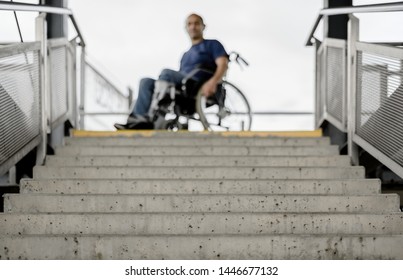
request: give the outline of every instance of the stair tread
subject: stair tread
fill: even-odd
[[[94,235],[83,236],[71,235],[54,236],[50,235],[26,236],[0,236],[0,240],[7,243],[6,247],[0,246],[0,255],[2,259],[12,258],[45,259],[403,259],[403,235],[389,235],[385,236],[373,235],[345,235],[341,234],[331,235],[303,235],[287,234],[283,235],[203,235],[196,236],[180,235],[146,235],[142,236],[120,235],[110,235],[106,236]]]

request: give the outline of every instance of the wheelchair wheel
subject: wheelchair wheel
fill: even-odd
[[[180,120],[174,119],[170,119],[166,120],[165,117],[166,116],[160,116],[154,123],[154,128],[158,130],[167,130],[172,131],[187,130],[188,128],[187,124],[183,124],[178,121]]]
[[[210,98],[204,97],[199,90],[196,100],[196,111],[199,115],[199,119],[206,130],[215,131],[221,131],[225,130],[230,131],[242,131],[251,129],[252,121],[252,115],[250,106],[244,94],[234,85],[226,81],[223,81],[222,85],[218,87],[218,90],[214,97]]]

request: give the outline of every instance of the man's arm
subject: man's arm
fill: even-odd
[[[228,58],[224,56],[220,57],[218,57],[215,61],[215,62],[217,66],[216,70],[212,78],[210,78],[207,82],[203,84],[201,90],[204,96],[208,97],[214,95],[216,92],[217,88],[217,84],[221,81],[225,74],[228,68]]]

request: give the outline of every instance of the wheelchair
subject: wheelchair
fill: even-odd
[[[217,92],[212,96],[207,98],[202,95],[200,89],[205,81],[197,81],[191,78],[201,71],[212,75],[215,69],[207,69],[202,67],[198,67],[187,75],[179,86],[165,81],[158,80],[155,84],[155,89],[149,113],[149,117],[154,125],[154,129],[171,130],[175,131],[180,130],[188,130],[190,120],[200,122],[204,130],[215,131],[243,131],[251,129],[252,121],[252,115],[250,106],[247,99],[240,89],[225,79],[217,86]],[[229,62],[237,62],[242,68],[242,64],[246,66],[250,65],[237,53],[233,52],[229,54]]]

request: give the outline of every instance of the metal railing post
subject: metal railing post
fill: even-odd
[[[41,45],[39,57],[40,65],[40,106],[41,110],[40,121],[40,129],[41,141],[37,149],[37,153],[36,164],[41,166],[44,162],[46,154],[47,140],[47,133],[49,125],[48,112],[48,105],[47,70],[47,36],[46,13],[41,13],[36,19],[36,41],[40,41]]]
[[[342,108],[342,125],[345,129],[345,131],[348,131],[347,124],[349,118],[348,117],[348,42],[346,42],[346,44],[344,48],[343,49],[343,63],[342,68],[343,73],[342,77],[343,81],[343,85]]]
[[[52,105],[53,105],[52,86],[53,81],[52,72],[52,63],[53,57],[52,57],[48,42],[47,41],[45,54],[46,56],[46,66],[45,70],[46,70],[45,74],[46,80],[46,108],[45,113],[46,111],[47,125],[47,133],[51,133],[52,122],[53,118]],[[47,30],[46,33],[44,34],[47,34]],[[45,23],[46,25],[46,20]]]
[[[79,125],[80,130],[84,130],[85,124],[85,74],[86,67],[85,54],[85,46],[81,46],[81,50],[80,69],[80,105],[79,109],[80,119],[80,127]]]
[[[320,41],[315,39],[315,44],[314,42],[315,50],[315,94],[314,103],[315,107],[314,126],[316,129],[319,124],[319,120],[320,116],[319,117],[320,108],[319,110],[320,104],[320,92],[321,76],[320,69],[321,71],[320,63],[321,61],[318,54],[320,45]]]
[[[357,91],[356,93],[357,85],[357,57],[356,42],[359,41],[359,19],[356,17],[350,14],[350,19],[348,23],[348,39],[347,62],[347,86],[348,84],[347,93],[347,116],[348,121],[347,125],[348,137],[348,154],[350,158],[353,165],[358,165],[359,163],[358,147],[353,141],[353,137],[355,133],[356,129],[356,118],[357,108],[356,104],[357,100]]]
[[[326,37],[322,43],[324,45],[323,48],[323,60],[322,65],[323,69],[322,72],[323,76],[321,78],[323,81],[322,88],[323,94],[322,92],[323,104],[323,115],[326,119],[328,111],[327,109],[328,103],[328,49]]]
[[[77,129],[79,124],[79,115],[77,105],[78,107],[77,96],[77,50],[76,39],[70,43],[70,48],[72,52],[72,58],[73,56],[72,63],[72,72],[68,73],[73,76],[71,77],[72,85],[71,84],[72,90],[71,92],[72,96],[72,106],[71,111],[73,115],[72,117],[73,119],[74,124],[73,124],[75,129]]]
[[[17,177],[16,175],[17,173],[16,167],[15,165],[11,167],[9,171],[9,176],[8,174],[9,179],[8,183],[11,185],[16,185],[17,183],[17,179],[16,181]]]

